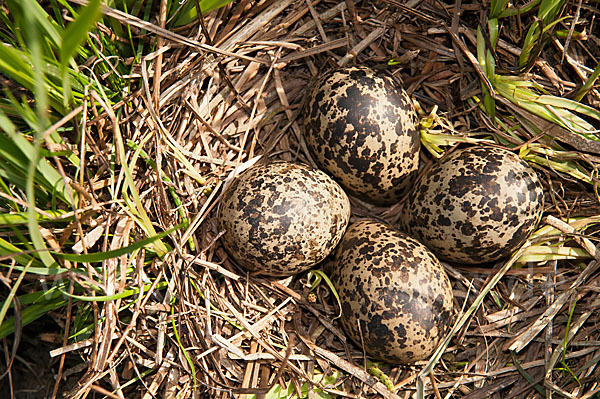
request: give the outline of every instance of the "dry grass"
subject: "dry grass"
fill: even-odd
[[[126,311],[119,299],[94,304],[97,330],[91,339],[55,350],[55,358],[77,350],[88,365],[76,385],[69,387],[70,397],[153,398],[264,396],[276,383],[299,392],[307,380],[308,398],[316,398],[319,391],[350,398],[364,397],[413,398],[422,364],[407,368],[378,364],[389,380],[366,363],[361,350],[346,340],[333,317],[339,312],[329,288],[323,283],[309,295],[311,283],[307,274],[278,281],[248,274],[232,263],[220,245],[215,217],[223,187],[236,170],[273,158],[311,163],[302,140],[301,108],[307,86],[320,71],[354,62],[385,65],[392,56],[400,62],[387,69],[428,113],[434,106],[460,135],[511,140],[471,99],[480,95],[480,76],[473,64],[477,25],[486,12],[478,2],[447,4],[432,0],[367,2],[341,1],[243,0],[205,16],[203,27],[195,24],[170,33],[161,28],[158,15],[154,25],[108,9],[107,13],[130,27],[135,35],[142,28],[149,32],[147,40],[158,39],[155,53],[147,54],[131,81],[138,87],[127,102],[111,109],[87,108],[74,117],[87,121],[87,143],[93,152],[82,158],[93,174],[80,181],[89,201],[80,205],[101,215],[95,227],[80,226],[89,238],[84,247],[108,250],[126,246],[139,229],[117,195],[113,195],[106,161],[119,135],[137,145],[127,147],[121,165],[136,159],[132,172],[143,206],[158,232],[190,219],[189,227],[171,234],[173,249],[162,259],[146,264],[143,251],[105,262],[101,281],[110,295],[141,284],[151,275],[156,284]],[[600,277],[595,256],[595,228],[573,230],[554,219],[600,215],[595,174],[600,163],[597,152],[571,147],[576,160],[595,177],[588,185],[548,166],[538,165],[547,192],[547,224],[555,227],[550,243],[565,242],[593,253],[585,259],[535,261],[509,269],[500,265],[478,268],[447,265],[453,283],[457,313],[470,307],[478,293],[491,288],[480,306],[456,332],[432,373],[422,379],[426,396],[435,398],[538,397],[594,398],[600,390],[598,362],[600,358]],[[527,77],[559,97],[581,86],[598,60],[598,4],[589,0],[568,5],[565,14],[578,13],[578,28],[586,27],[587,41],[571,40],[567,49],[556,40],[546,45]],[[528,17],[506,18],[497,51],[500,67],[515,65]],[[516,129],[516,136],[546,145],[550,140],[518,126],[509,104],[498,104],[497,118]],[[353,200],[354,217],[373,216],[394,222],[401,205],[378,209]],[[169,181],[137,156],[139,147],[145,151]],[[597,108],[600,102],[597,84],[584,101]],[[131,286],[117,276],[132,265]],[[434,160],[423,150],[423,164]],[[584,233],[589,242],[571,240]],[[338,377],[320,381],[322,373]],[[561,23],[568,30],[573,19]],[[493,276],[502,277],[491,287]]]

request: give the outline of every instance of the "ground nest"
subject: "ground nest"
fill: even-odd
[[[533,103],[542,95],[572,100],[579,94],[600,61],[599,4],[591,1],[567,2],[552,33],[541,37],[523,67],[518,62],[528,29],[536,20],[537,10],[501,17],[497,44],[491,44],[488,20],[491,5],[477,2],[400,1],[343,1],[243,0],[213,11],[183,28],[161,29],[159,8],[150,23],[107,7],[104,12],[157,46],[133,69],[131,94],[120,104],[87,109],[74,118],[86,119],[89,174],[80,184],[96,217],[83,226],[78,251],[117,249],[164,231],[169,234],[141,249],[101,263],[103,272],[93,276],[112,295],[151,283],[127,297],[94,302],[95,332],[86,340],[55,345],[54,359],[71,359],[66,366],[60,365],[60,380],[69,397],[154,398],[317,398],[340,397],[522,398],[537,397],[596,398],[600,389],[600,280],[595,225],[600,219],[600,198],[597,191],[600,144],[593,131],[579,134],[550,121],[513,99],[522,86],[502,91],[493,74],[535,83]],[[544,186],[546,205],[539,229],[512,259],[477,267],[444,263],[453,285],[456,315],[454,328],[431,359],[406,367],[374,361],[343,335],[338,319],[339,307],[331,288],[320,273],[305,272],[282,280],[245,272],[222,249],[216,217],[224,187],[233,176],[256,163],[283,160],[314,164],[303,140],[302,108],[309,85],[321,71],[352,64],[366,64],[391,76],[419,105],[423,126],[422,167],[453,147],[494,143],[512,149],[534,166]],[[145,215],[126,212],[128,197],[115,198],[112,184],[127,184],[127,175],[117,170],[113,182],[109,164],[113,155],[118,165],[128,165]],[[379,208],[352,198],[352,221],[368,217],[396,224],[404,202]],[[579,101],[595,109],[600,105],[599,83],[593,81]],[[70,324],[77,304],[52,313],[64,326]],[[486,50],[496,64],[492,75],[480,61]],[[600,122],[584,112],[580,119],[600,129]],[[146,216],[156,231],[140,229]],[[122,154],[114,149],[122,139]],[[75,283],[85,278],[73,275]]]

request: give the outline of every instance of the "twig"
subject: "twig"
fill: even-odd
[[[303,342],[308,346],[311,351],[333,363],[337,367],[343,370],[362,381],[370,387],[377,391],[378,394],[387,399],[400,399],[399,396],[389,391],[386,386],[361,368],[353,365],[332,352],[320,347],[312,342],[306,337],[299,335]]]
[[[218,47],[208,45],[172,32],[149,22],[140,19],[134,16],[113,8],[103,5],[102,12],[106,15],[114,18],[126,24],[140,28],[161,36],[171,41],[200,50],[209,52],[230,57],[238,58],[263,64],[270,64],[265,60],[234,53],[230,51],[224,50]],[[88,0],[69,0],[70,2],[81,5],[87,5]]]
[[[557,299],[532,325],[525,328],[523,332],[507,343],[505,346],[508,350],[518,352],[528,345],[545,327],[556,315],[569,300],[579,286],[591,275],[597,270],[600,265],[599,260],[593,260],[570,286],[568,290],[559,295]]]

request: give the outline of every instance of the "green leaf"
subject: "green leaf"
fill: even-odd
[[[498,18],[501,13],[506,7],[507,3],[508,4],[509,0],[491,0],[490,5],[489,19],[494,19]]]
[[[16,261],[19,264],[23,266],[28,265],[31,263],[35,266],[44,266],[37,259],[30,254],[23,253],[22,249],[15,246],[4,239],[0,237],[0,256],[10,257]]]
[[[21,273],[18,278],[13,284],[11,291],[9,293],[8,297],[4,300],[0,309],[0,325],[2,325],[6,314],[8,310],[11,306],[9,305],[13,304],[13,300],[20,285],[23,279],[27,273],[27,269],[31,266],[31,261]]]
[[[490,51],[486,47],[485,39],[481,30],[481,26],[478,26],[477,31],[477,59],[488,79],[493,83],[495,79],[495,61]],[[495,101],[486,85],[481,81],[481,90],[483,94],[483,103],[485,111],[490,115],[492,119],[495,119]]]
[[[531,0],[526,3],[522,6],[518,7],[510,7],[503,10],[497,17],[499,18],[503,18],[511,16],[519,15],[523,15],[530,12],[534,10],[540,2],[540,0]]]
[[[27,224],[27,217],[26,213],[19,212],[17,213],[0,213],[0,227],[6,227]],[[74,220],[74,216],[64,217],[66,218],[60,218],[67,212],[59,210],[55,211],[51,210],[44,211],[50,216],[67,222]],[[45,215],[37,213],[38,222],[51,222],[55,220]]]
[[[321,270],[310,270],[309,273],[312,273],[316,278],[315,283],[311,287],[311,291],[314,290],[321,280],[325,281],[328,286],[336,299],[339,307],[340,308],[340,312],[336,318],[341,316],[341,310],[342,306],[340,298],[338,293],[333,284],[329,278],[326,273]]]
[[[589,91],[594,85],[600,75],[600,62],[599,62],[592,73],[588,78],[581,88],[579,89],[574,98],[575,101],[581,101]]]
[[[424,378],[429,375],[442,356],[455,334],[471,319],[471,315],[477,311],[488,293],[492,290],[505,274],[515,263],[531,243],[530,241],[526,241],[519,250],[515,252],[486,284],[480,291],[470,307],[466,311],[461,313],[448,334],[447,334],[431,356],[428,362],[419,373],[417,377],[416,388],[416,394],[417,398],[424,398]]]
[[[184,226],[184,224],[182,223],[166,231],[160,233],[154,236],[143,239],[129,246],[105,252],[85,254],[68,254],[52,252],[52,255],[57,258],[74,262],[87,263],[99,262],[105,260],[118,257],[132,252],[165,237]]]
[[[177,343],[180,349],[183,353],[191,370],[191,373],[193,377],[194,387],[194,391],[198,390],[197,389],[197,381],[194,363],[185,347],[182,343],[179,335],[176,322],[176,318],[174,314],[174,306],[171,306],[171,320],[174,333]]]
[[[498,37],[498,18],[488,19],[488,29],[490,36],[490,41],[493,48],[496,48]]]
[[[178,12],[172,15],[175,17],[174,22],[175,27],[188,24],[194,21],[199,17],[196,8],[196,1],[188,1],[176,11]],[[198,4],[199,4],[201,11],[204,14],[216,9],[224,6],[232,2],[232,0],[199,0]],[[174,8],[180,5],[176,2],[172,2]]]
[[[591,172],[587,171],[575,161],[578,157],[569,152],[565,151],[555,150],[551,148],[545,147],[537,143],[530,143],[521,147],[519,151],[519,156],[532,164],[532,162],[559,172],[566,173],[589,184],[594,184],[594,179]]]
[[[8,45],[8,44],[0,42],[0,70],[4,74],[13,79],[21,85],[29,89],[33,88],[34,81],[33,83],[32,69],[30,65],[27,61],[27,58],[23,52]]]
[[[66,68],[70,60],[76,53],[79,46],[86,40],[89,31],[94,25],[101,15],[101,0],[90,0],[86,6],[82,10],[73,22],[70,23],[62,34],[60,50],[60,62],[62,67]]]
[[[576,112],[600,120],[600,112],[592,107],[567,99],[537,93],[544,91],[532,82],[523,81],[516,77],[502,76],[496,75],[494,82],[494,88],[497,94],[501,95],[516,105],[538,116],[554,123],[572,132],[594,141],[600,141],[599,137],[593,133],[595,129],[593,125],[575,113]]]
[[[554,96],[546,95],[542,95],[536,98],[536,102],[566,109],[586,115],[600,121],[600,111],[597,109],[581,103],[576,101],[565,98]],[[588,124],[584,127],[593,129],[593,126]]]
[[[14,177],[11,182],[19,185],[21,189],[25,189],[26,181],[26,172],[29,166],[30,160],[35,159],[35,147],[22,135],[16,132],[14,126],[8,117],[0,110],[0,126],[7,134],[0,133],[0,163],[4,172],[10,174]],[[48,196],[57,195],[65,204],[72,204],[66,186],[62,177],[50,163],[45,158],[41,157],[37,161],[36,172],[34,178],[38,195],[42,194],[40,189],[46,190],[43,194]]]
[[[537,262],[541,262],[553,260],[561,260],[568,259],[572,260],[583,259],[589,259],[591,256],[585,249],[562,246],[539,245],[535,245],[527,248],[518,259],[518,263]]]
[[[18,298],[19,303],[21,306],[34,304],[39,303],[46,301],[55,300],[59,298],[64,294],[58,289],[52,289],[48,290],[44,289],[44,291],[39,291],[21,295]],[[65,281],[57,283],[61,288],[67,286],[69,282]],[[10,308],[13,307],[11,302]]]
[[[44,40],[48,41],[53,48],[58,49],[60,46],[60,36],[61,27],[48,14],[44,9],[41,4],[34,0],[5,0],[8,6],[12,15],[15,16],[15,28],[24,32],[31,29],[34,23]],[[45,53],[46,56],[51,56],[52,54]]]
[[[282,395],[282,389],[281,385],[277,384],[271,388],[271,390],[265,395],[265,399],[278,399],[287,398],[287,395],[283,396]]]
[[[547,25],[554,21],[556,17],[560,12],[561,9],[565,2],[565,0],[543,0],[538,11],[538,18],[544,21],[544,24]]]
[[[65,91],[64,101],[64,105],[67,106],[67,99],[71,97],[71,90],[70,81],[67,76],[68,70],[68,65],[70,61],[79,48],[82,42],[86,40],[89,30],[99,18],[101,14],[101,0],[90,0],[73,22],[69,24],[63,33],[60,48],[60,56],[61,74]]]
[[[66,305],[67,301],[63,296],[61,298],[49,301],[45,301],[39,304],[32,305],[22,310],[21,314],[22,326],[26,326],[27,325],[48,313],[50,311]],[[15,331],[15,321],[14,317],[8,317],[0,326],[0,338],[3,338],[11,334]]]
[[[480,65],[485,72],[486,70],[486,60],[485,53],[486,47],[484,38],[480,26],[478,26],[477,31],[477,59]]]
[[[515,366],[519,372],[538,392],[542,397],[546,397],[546,392],[544,388],[539,384],[536,383],[534,378],[529,375],[526,371],[520,364],[518,360],[514,351],[511,351],[512,359],[513,357],[513,362]]]

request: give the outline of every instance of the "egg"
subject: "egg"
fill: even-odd
[[[363,220],[350,225],[337,250],[331,278],[340,298],[342,309],[341,324],[349,337],[372,357],[392,363],[408,364],[425,359],[434,351],[451,327],[453,312],[453,295],[449,279],[443,267],[436,258],[424,245],[392,227],[377,221]]]
[[[426,245],[441,259],[464,264],[478,264],[496,261],[508,256],[522,245],[535,228],[541,217],[544,203],[543,189],[536,173],[529,165],[515,154],[505,149],[485,146],[473,146],[450,153],[428,170],[409,195],[401,215],[402,229]]]
[[[418,169],[420,138],[417,129],[417,117],[413,104],[405,91],[388,76],[376,73],[363,65],[334,70],[318,78],[309,91],[306,104],[303,110],[304,136],[306,144],[316,163],[342,185],[347,192],[363,200],[381,205],[394,203],[405,193]]]
[[[350,216],[350,206],[348,198],[342,188],[323,172],[303,164],[287,162],[275,162],[270,164],[257,166],[250,168],[233,181],[223,194],[218,220],[219,231],[225,231],[221,238],[224,247],[236,262],[250,271],[260,271],[264,274],[276,276],[291,275],[309,269],[319,263],[333,251],[343,235],[348,224]]]

